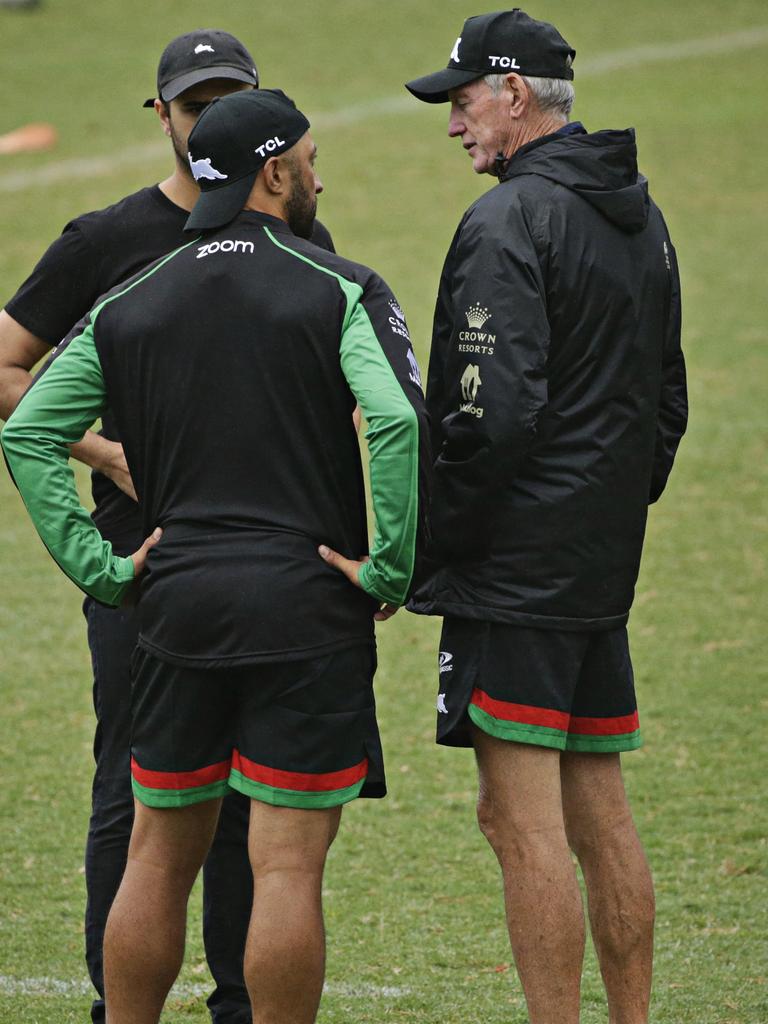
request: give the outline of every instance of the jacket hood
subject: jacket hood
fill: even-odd
[[[641,231],[647,223],[649,208],[647,179],[638,173],[634,129],[588,133],[579,131],[566,135],[548,135],[529,143],[514,154],[501,176],[501,182],[521,175],[536,174],[561,185],[576,193],[627,234]]]

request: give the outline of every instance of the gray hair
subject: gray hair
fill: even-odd
[[[567,121],[574,103],[575,95],[574,88],[570,80],[522,76],[535,99],[540,111],[560,115]],[[506,74],[492,74],[484,76],[485,82],[496,96],[501,95],[506,79]]]

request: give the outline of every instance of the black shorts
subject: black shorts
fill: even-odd
[[[375,649],[367,643],[305,660],[216,669],[194,669],[168,664],[137,647],[132,660],[132,710],[131,769],[134,795],[145,805],[162,808],[183,806],[226,795],[230,787],[267,804],[301,808],[322,808],[340,805],[359,796],[382,797],[386,790],[372,684],[376,665]]]
[[[616,752],[637,749],[641,743],[633,674],[626,628],[595,632],[574,632],[534,629],[467,619],[445,618],[440,644],[437,743],[455,746],[471,746],[470,721],[486,733],[502,739],[572,751],[591,752]]]

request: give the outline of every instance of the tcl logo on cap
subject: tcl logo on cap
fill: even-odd
[[[495,56],[489,55],[488,58],[492,67],[511,68],[516,70],[520,70],[520,66],[515,57],[501,56]]]
[[[255,152],[263,157],[265,152],[273,152],[277,149],[285,145],[285,140],[280,140],[278,136],[275,136],[259,146],[255,147]]]

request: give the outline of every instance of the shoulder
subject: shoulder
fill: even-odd
[[[166,220],[180,231],[180,227],[187,215],[181,209],[176,207],[162,196],[157,186],[150,186],[141,189],[104,208],[83,214],[70,221],[66,228],[78,230],[92,245],[99,247],[106,239],[112,245],[116,236],[129,236],[137,232],[142,232],[157,224],[159,220]]]
[[[526,174],[500,182],[483,195],[468,208],[462,222],[462,228],[475,232],[482,231],[491,236],[502,235],[511,225],[532,231],[542,212],[542,202],[551,195],[555,187],[554,183],[535,174]]]
[[[311,238],[312,243],[332,253],[336,251],[331,235],[325,225],[318,220],[315,220],[313,231]]]
[[[337,279],[344,290],[357,287],[364,291],[383,281],[376,272],[363,264],[347,259],[335,252],[315,244],[314,240],[306,240],[293,235],[280,234],[277,240],[279,244],[317,272],[326,274]]]
[[[169,272],[173,273],[175,258],[191,247],[197,239],[185,242],[181,245],[143,265],[128,277],[115,283],[96,298],[88,315],[92,323],[104,308],[122,300],[125,295],[132,302],[135,297],[132,293],[141,289],[145,282],[150,282],[158,273],[164,271],[167,265]],[[188,276],[188,269],[180,270],[176,273],[177,284],[180,286],[186,283]]]
[[[45,255],[50,259],[63,262],[96,256],[105,249],[124,239],[130,240],[138,233],[146,232],[151,229],[151,221],[156,220],[157,201],[153,194],[157,186],[142,189],[102,209],[86,212],[70,220],[65,226],[60,236],[52,242]]]
[[[100,224],[120,220],[124,215],[147,210],[145,209],[157,206],[158,186],[154,185],[145,187],[120,199],[105,207],[82,214],[72,222],[82,225]]]
[[[551,183],[534,175],[525,175],[497,183],[471,205],[464,215],[456,235],[456,244],[458,248],[500,246],[505,248],[521,239],[535,239],[540,232],[542,219],[547,207],[545,199],[551,192]]]

